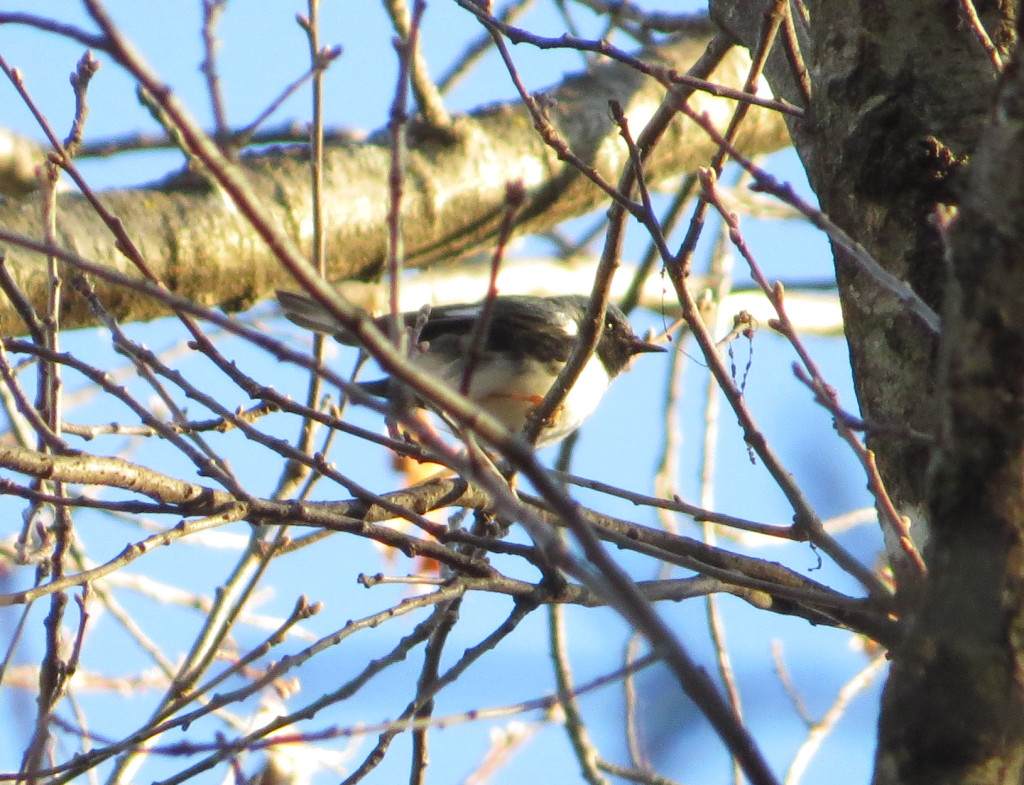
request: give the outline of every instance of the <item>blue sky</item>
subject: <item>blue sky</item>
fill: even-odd
[[[783,641],[789,669],[814,712],[824,712],[840,686],[867,662],[846,634],[760,613],[728,597],[722,603],[750,725],[781,772],[805,732],[778,680],[770,654],[773,641]],[[793,352],[764,329],[756,337],[747,398],[777,449],[824,518],[869,504],[856,462],[834,436],[830,421],[788,371]],[[230,124],[244,126],[307,66],[306,39],[293,19],[303,4],[232,0],[221,23],[220,69]],[[380,610],[403,595],[403,587],[359,588],[354,576],[375,567],[399,575],[410,567],[403,561],[389,562],[363,541],[336,537],[274,563],[256,611],[282,616],[301,593],[326,603],[325,611],[303,627],[323,635],[353,618]],[[324,82],[327,124],[371,131],[385,124],[396,73],[391,30],[378,3],[323,3],[321,40],[345,50]],[[659,413],[668,362],[652,356],[616,384],[582,436],[573,469],[579,474],[648,492],[661,434]],[[108,8],[147,60],[205,124],[212,118],[200,71],[199,2],[119,0]],[[542,614],[536,614],[488,659],[438,700],[439,715],[545,695],[553,687]],[[663,672],[650,672],[640,678],[661,772],[688,782],[719,782],[728,770],[721,749]],[[83,50],[32,30],[0,27],[0,54],[21,70],[32,96],[63,137],[74,108],[67,78]],[[722,415],[716,493],[721,511],[786,524],[792,514],[761,465],[752,464],[730,413]],[[804,225],[749,219],[744,232],[770,277],[822,278],[832,274],[827,243]],[[197,593],[212,593],[235,561],[248,527],[237,523],[219,548],[185,544],[155,551],[130,570]],[[859,699],[809,770],[806,783],[865,781],[870,770],[876,691]],[[157,129],[124,74],[102,54],[103,65],[90,90],[87,140]],[[577,679],[583,681],[617,667],[627,631],[610,611],[573,608],[567,613]],[[300,674],[303,691],[289,703],[291,709],[334,686],[367,659],[381,655],[413,622],[397,622],[316,658]],[[579,771],[560,727],[547,724],[492,782],[575,782]],[[418,658],[304,729],[392,718],[406,705]],[[474,769],[490,745],[486,723],[474,723],[434,733],[430,783],[459,782]],[[689,346],[681,416],[684,432],[678,484],[687,499],[696,492],[705,368]],[[198,625],[197,613],[121,587],[124,604],[175,658]],[[476,32],[471,18],[453,3],[432,2],[423,31],[424,50],[435,74],[443,71]],[[181,164],[177,153],[139,154],[82,163],[89,180],[98,188],[131,186],[157,179]],[[118,736],[143,720],[157,692],[141,687],[129,697],[83,691],[82,704],[94,717],[94,730]],[[145,657],[108,617],[98,618],[84,666],[112,674],[130,674],[146,667]],[[332,458],[361,482],[379,492],[395,487],[385,452],[342,438]],[[621,694],[614,686],[582,701],[596,741],[611,756],[621,756]],[[481,70],[452,93],[449,108],[458,111],[514,96],[513,86],[491,55]],[[450,649],[454,657],[486,635],[510,610],[505,598],[475,597],[468,601]],[[12,730],[0,736],[0,771],[16,768],[24,738],[18,729],[33,707],[27,694],[8,686],[0,690],[0,720]],[[518,45],[512,52],[530,89],[540,89],[582,65],[572,52],[540,52]],[[226,340],[224,350],[250,372],[301,399],[306,379],[298,369],[278,367],[239,340]],[[80,534],[94,560],[109,558],[144,532],[101,516],[84,515]],[[234,434],[224,440],[232,464],[250,487],[268,495],[281,467]],[[847,592],[857,588],[803,544],[750,549]],[[708,669],[714,666],[700,601],[660,609]],[[848,409],[856,408],[843,341],[809,338],[809,345]],[[95,332],[83,331],[65,338],[65,348],[115,369],[124,363]],[[184,338],[176,322],[170,319],[130,327],[133,336],[156,350],[173,350]],[[89,26],[77,2],[11,0],[5,6]],[[40,138],[31,117],[6,83],[0,86],[5,127]],[[130,444],[132,458],[187,475],[191,467],[159,445]],[[583,491],[578,497],[612,514],[654,525],[652,512]],[[879,542],[869,527],[844,534],[843,543],[870,564]],[[40,652],[42,605],[34,609],[18,661],[31,662]],[[767,162],[773,173],[807,191],[794,154],[782,153]],[[68,414],[77,422],[103,422],[122,416],[97,398]],[[519,24],[546,35],[564,32],[559,19],[545,7],[529,13]],[[396,751],[367,781],[382,784],[406,776],[408,754]],[[270,123],[308,119],[309,94],[304,89],[286,102]],[[307,339],[263,307],[256,312],[265,328],[297,342]],[[19,530],[22,502],[0,498],[6,539]],[[139,781],[155,780],[187,764],[153,757]],[[298,423],[282,416],[267,420],[269,430],[293,439]],[[259,641],[266,631],[244,627],[237,644],[242,651]],[[633,226],[625,256],[636,257],[643,247],[643,235]],[[183,372],[204,374],[201,361],[185,356],[174,361]],[[641,312],[633,320],[638,329],[661,325],[659,314]],[[637,577],[654,575],[655,565],[626,556]],[[356,423],[380,430],[379,416],[353,410]],[[115,452],[121,444],[110,440],[83,448]],[[239,391],[225,390],[232,406],[250,403]],[[751,348],[741,342],[734,347],[741,368]],[[337,498],[342,491],[324,483],[320,498]],[[205,738],[222,728],[210,723],[194,730]],[[342,349],[335,360],[345,370],[354,357]],[[541,253],[549,246],[535,240],[523,252]],[[0,613],[0,630],[9,628],[16,616]],[[221,781],[222,771],[203,775],[202,782]],[[292,640],[274,656],[305,645]],[[585,34],[597,23],[579,15]],[[682,519],[683,533],[693,536],[696,530]],[[137,380],[127,382],[143,396],[145,390]],[[374,742],[361,741],[363,755]]]

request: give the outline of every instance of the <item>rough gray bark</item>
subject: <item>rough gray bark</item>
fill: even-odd
[[[908,283],[946,318],[941,343],[902,309],[892,296],[852,266],[839,248],[836,263],[859,402],[872,429],[868,437],[899,510],[927,526],[929,579],[913,580],[895,555],[907,637],[895,650],[880,723],[875,782],[881,785],[920,783],[1019,783],[1024,773],[1024,675],[1021,632],[1024,435],[1024,237],[1022,233],[1024,118],[1020,62],[1012,62],[1005,73],[998,102],[999,74],[957,4],[924,1],[894,4],[810,3],[800,42],[811,80],[808,120],[792,123],[793,137],[824,210],[893,273]],[[1016,43],[1016,3],[977,4],[984,26],[1004,61]],[[759,19],[746,3],[717,5],[715,15],[747,46],[755,44]],[[792,100],[800,96],[786,59],[779,53],[767,73],[777,93]],[[951,249],[945,246],[935,218],[939,204],[960,205]]]
[[[492,247],[505,208],[507,183],[523,182],[527,197],[517,229],[519,234],[540,231],[601,205],[608,197],[542,143],[523,104],[494,104],[457,120],[451,136],[411,132],[403,206],[404,240],[408,266],[420,266]],[[174,292],[200,303],[235,310],[247,308],[289,282],[285,272],[254,231],[220,193],[197,186],[194,176],[186,189],[179,180],[148,188],[103,193],[103,204],[123,221],[149,264]],[[324,219],[330,279],[373,277],[386,256],[389,152],[387,140],[378,139],[328,149],[325,162]],[[627,156],[608,108],[609,98],[621,102],[636,134],[664,99],[665,87],[622,63],[608,63],[567,79],[545,95],[552,122],[574,153],[614,184]],[[302,155],[280,152],[243,162],[251,184],[262,196],[273,221],[303,248],[309,248],[312,226],[308,162]],[[133,271],[91,206],[76,194],[59,199],[59,241],[83,256],[128,273]],[[711,156],[715,146],[688,121],[678,118],[649,159],[648,176],[652,182],[694,170]],[[787,130],[778,113],[754,107],[738,143],[748,153],[770,152],[788,144]],[[8,246],[8,266],[33,303],[45,302],[46,271],[39,256]],[[166,315],[160,305],[126,291],[99,291],[115,317],[128,321]],[[0,203],[0,227],[37,238],[41,235],[37,203]],[[684,71],[702,54],[708,39],[693,39],[644,56],[651,62]],[[711,78],[732,88],[741,88],[749,65],[742,51],[732,51]],[[724,126],[734,104],[729,100],[698,93],[692,104]],[[67,328],[94,323],[83,303],[75,302],[63,319]],[[10,334],[24,329],[10,307],[0,310],[0,330]]]
[[[1020,219],[1024,198],[1024,76],[1018,54],[1003,76],[999,97],[968,168],[968,178],[952,238],[953,275],[948,288],[948,307],[941,355],[945,372],[941,435],[932,463],[930,506],[932,518],[931,579],[918,616],[895,663],[884,701],[876,777],[876,783],[1020,783],[1024,777],[1024,588],[1022,568],[1022,536],[1024,532],[1024,300],[1024,228]]]

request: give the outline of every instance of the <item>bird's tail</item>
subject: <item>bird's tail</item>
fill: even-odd
[[[351,345],[355,343],[353,336],[338,323],[331,314],[324,309],[317,301],[305,295],[278,289],[276,294],[284,315],[292,322],[306,329],[323,334],[331,335],[341,342]]]
[[[360,388],[372,396],[389,399],[394,388],[390,378],[381,378],[381,379],[369,381],[361,381],[357,383]]]

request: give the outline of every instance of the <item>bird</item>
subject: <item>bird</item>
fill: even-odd
[[[567,361],[579,333],[590,298],[580,295],[543,296],[523,295],[500,295],[478,303],[439,306],[426,311],[402,313],[399,320],[406,328],[419,324],[418,345],[411,358],[414,366],[461,392],[513,432],[521,431]],[[580,427],[595,411],[613,379],[627,369],[634,355],[666,351],[666,347],[638,338],[621,308],[609,303],[597,347],[561,406],[545,424],[536,441],[538,448],[555,444]],[[344,345],[358,345],[358,341],[317,301],[305,295],[279,289],[277,297],[284,315],[293,323],[318,333],[331,335]],[[383,398],[394,398],[395,386],[389,378],[359,383],[364,392]],[[472,358],[474,337],[481,314],[489,302],[490,314],[478,355]],[[383,331],[388,327],[391,316],[385,315],[374,320]]]

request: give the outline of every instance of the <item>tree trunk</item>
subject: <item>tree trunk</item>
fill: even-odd
[[[910,518],[930,571],[927,581],[915,578],[896,547],[890,553],[899,583],[907,638],[896,649],[882,707],[875,778],[879,785],[922,783],[1019,783],[1024,775],[1024,693],[1021,535],[1024,530],[1024,183],[1024,82],[1016,58],[1002,76],[959,4],[922,1],[887,4],[812,3],[796,24],[810,81],[810,100],[803,100],[788,60],[779,52],[767,72],[777,94],[809,107],[808,119],[791,123],[792,135],[824,212],[943,316],[942,339],[932,334],[840,248],[834,250],[857,393],[883,476],[899,511]],[[1004,63],[1016,43],[1016,6],[1010,2],[977,5],[984,29]],[[747,4],[722,3],[712,13],[748,46],[756,45],[758,21]],[[951,241],[944,241],[940,205],[959,205]]]

